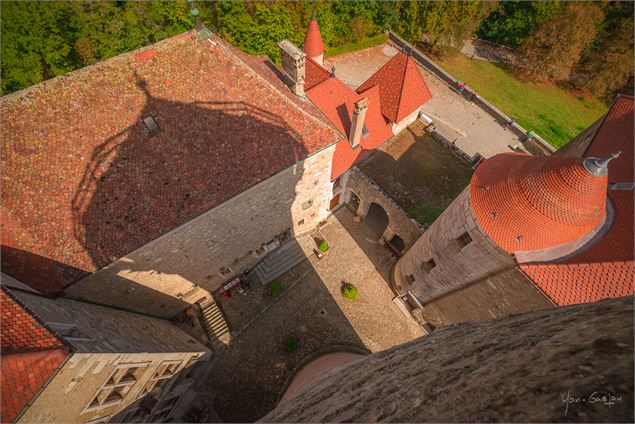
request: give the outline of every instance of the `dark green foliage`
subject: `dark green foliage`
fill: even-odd
[[[266,284],[266,286],[267,292],[271,295],[275,295],[279,294],[282,290],[281,284],[275,281],[272,281]]]
[[[358,291],[356,287],[352,284],[348,283],[344,283],[341,289],[342,295],[345,299],[352,300],[350,301],[355,300],[358,296]]]
[[[288,352],[292,352],[296,350],[299,346],[299,342],[297,338],[293,336],[288,336],[283,342],[283,348]]]
[[[164,1],[119,1],[84,2],[3,1],[1,5],[2,33],[2,93],[11,92],[64,73],[158,41],[193,28],[194,24],[186,0]],[[424,41],[421,45],[434,52],[439,45],[460,46],[464,39],[473,35],[512,47],[520,47],[544,23],[557,17],[571,3],[556,1],[449,1],[317,0],[314,5],[325,47],[333,52],[349,51],[351,46],[373,45],[383,30],[392,29],[413,43]],[[286,38],[299,45],[303,41],[312,6],[309,0],[287,1],[220,0],[204,1],[195,1],[204,23],[231,43],[251,54],[264,54],[279,64],[278,42]],[[577,86],[587,86],[596,92],[611,90],[632,72],[632,22],[633,6],[631,2],[597,2],[605,13],[594,40],[587,48],[577,69]],[[606,66],[602,66],[602,55],[605,51],[610,55]],[[616,77],[611,79],[611,70],[617,67]]]
[[[562,4],[557,1],[503,1],[497,10],[490,14],[486,19],[482,21],[476,32],[478,37],[511,47],[518,47],[527,39],[534,28],[538,24],[554,17],[558,11],[562,8]]]

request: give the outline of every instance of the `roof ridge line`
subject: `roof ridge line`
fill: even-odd
[[[408,60],[409,56],[404,55],[406,59],[402,76],[401,81],[401,85],[399,89],[399,96],[397,100],[396,119],[399,117],[399,111],[401,106],[401,102],[403,95],[404,88],[406,75],[408,67]],[[400,52],[395,56],[396,58],[399,54],[403,54],[404,53]]]
[[[275,92],[294,108],[299,110],[304,115],[308,117],[323,126],[331,128],[326,123],[307,112],[292,101],[270,82],[268,81],[254,70],[254,69],[245,62],[237,55],[224,45],[225,41],[221,37],[215,36],[221,41],[216,44],[221,47],[224,52],[228,53],[240,63],[244,67],[248,69],[250,73],[263,82],[269,86],[274,89]],[[209,40],[211,43],[211,39],[206,39]],[[338,139],[334,141],[340,141]]]

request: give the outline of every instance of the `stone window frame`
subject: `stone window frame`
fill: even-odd
[[[465,247],[473,242],[473,239],[469,233],[470,232],[464,231],[460,236],[455,239],[456,241],[459,245],[461,249]]]
[[[116,367],[91,399],[88,405],[83,412],[93,411],[123,402],[143,375],[150,362],[144,362],[142,363],[133,363],[119,364]]]
[[[233,272],[231,268],[229,266],[225,266],[220,268],[219,273],[222,276],[220,277],[225,277],[229,276]]]
[[[422,271],[428,273],[435,269],[438,265],[432,256],[430,259],[421,263],[420,267]]]
[[[313,201],[314,200],[310,199],[306,201],[301,205],[302,210],[306,210],[310,209],[313,205]]]
[[[141,397],[156,389],[162,392],[168,381],[177,375],[180,370],[184,360],[165,360],[157,368],[150,379],[148,381],[141,392]]]

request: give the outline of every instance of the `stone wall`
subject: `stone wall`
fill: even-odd
[[[485,234],[476,221],[469,204],[469,186],[452,203],[433,223],[396,264],[394,275],[396,285],[404,293],[408,290],[426,303],[440,296],[471,284],[507,269],[515,266],[513,258],[502,250]],[[472,240],[464,246],[461,242],[461,236],[467,232]]]
[[[388,241],[395,235],[399,236],[404,240],[407,249],[410,246],[421,236],[423,229],[416,221],[409,217],[403,209],[373,181],[356,167],[348,172],[348,178],[346,183],[347,193],[347,201],[352,190],[360,199],[360,204],[356,214],[361,217],[365,217],[372,203],[376,203],[382,207],[388,216],[389,220],[388,226],[382,236],[384,240]]]
[[[424,321],[437,327],[471,321],[478,321],[504,317],[514,314],[556,307],[517,267],[513,267],[441,296],[429,303],[425,304],[419,313]]]
[[[389,42],[395,45],[399,50],[406,49],[419,64],[446,84],[458,91],[459,80],[450,74],[429,57],[411,45],[392,31],[388,31]],[[480,96],[471,88],[466,86],[461,93],[464,97],[478,106],[484,111],[503,124],[510,122],[511,118],[505,114],[489,102]],[[533,143],[539,152],[546,154],[551,154],[557,150],[543,139],[536,134],[532,132],[532,138],[528,138],[529,132],[515,122],[508,127],[518,136],[521,141]],[[535,148],[530,150],[536,150]]]
[[[64,293],[69,296],[161,317],[170,317],[184,309],[256,263],[266,252],[263,246],[282,237],[293,237],[310,230],[328,215],[329,203],[332,193],[331,168],[334,144],[243,192],[235,197],[136,250],[71,286]]]
[[[494,321],[461,324],[441,329],[421,338],[369,356],[324,376],[263,418],[262,422],[578,422],[633,422],[634,403],[633,398],[633,298],[629,297],[529,313]],[[614,396],[613,405],[601,400],[609,391]]]
[[[421,112],[421,107],[419,107],[409,115],[397,123],[391,123],[391,127],[393,135],[397,135],[415,121],[419,116],[420,110]]]
[[[18,421],[23,423],[42,422],[85,423],[94,420],[113,416],[147,395],[144,389],[155,383],[151,380],[160,366],[169,364],[175,367],[174,373],[165,382],[156,398],[158,409],[165,398],[184,394],[197,376],[194,368],[201,363],[209,360],[211,353],[208,349],[168,321],[148,317],[133,313],[61,298],[53,300],[29,293],[14,291],[15,295],[41,320],[58,333],[71,348],[71,355]],[[124,387],[120,402],[105,402],[94,407],[89,406],[114,372],[123,369],[136,369],[133,382]],[[71,326],[76,330],[72,333],[67,332]]]

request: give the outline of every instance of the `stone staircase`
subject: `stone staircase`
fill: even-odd
[[[271,252],[255,266],[253,267],[248,276],[252,283],[266,284],[283,274],[307,258],[311,254],[315,243],[309,235],[304,235],[294,239],[290,240],[275,250]]]
[[[214,347],[219,348],[228,344],[231,337],[229,327],[225,318],[221,310],[216,302],[213,298],[206,298],[201,301],[198,304],[201,310],[201,314],[204,326],[213,348]]]

